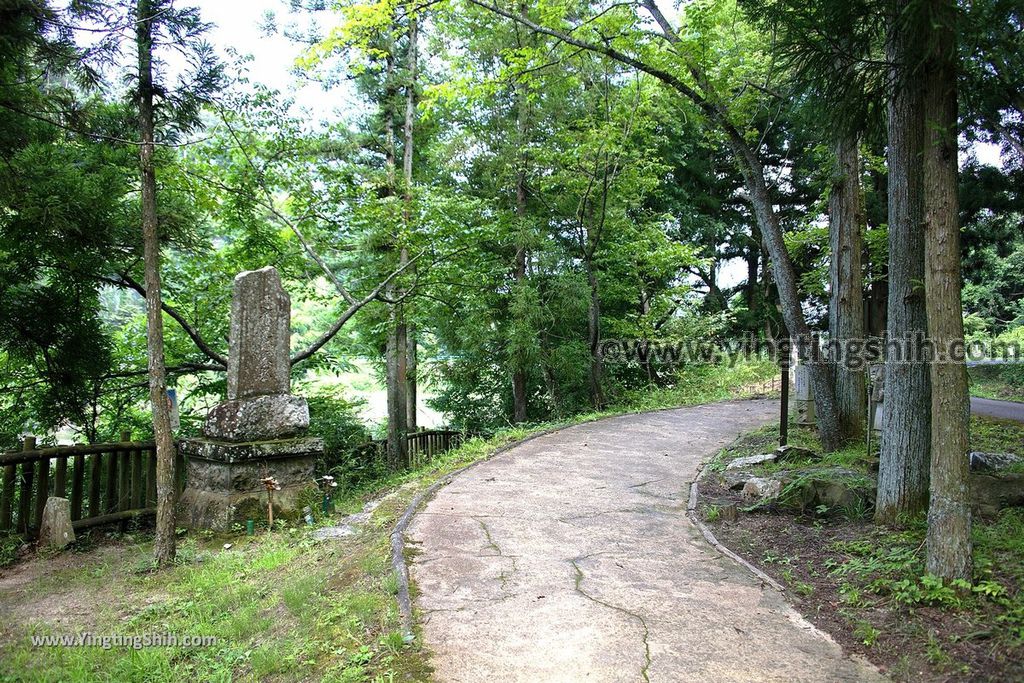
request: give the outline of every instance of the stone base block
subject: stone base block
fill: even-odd
[[[275,518],[293,518],[301,514],[302,502],[317,498],[306,493],[316,488],[313,478],[315,461],[323,452],[322,440],[314,438],[244,443],[231,443],[202,439],[185,440],[180,443],[180,450],[186,457],[186,488],[179,501],[179,520],[183,526],[224,531],[230,529],[233,524],[244,524],[247,519],[263,520],[267,519],[267,492],[262,482],[265,477],[274,477],[282,488],[273,494]]]
[[[310,420],[308,405],[304,398],[288,394],[271,394],[226,401],[217,405],[208,413],[203,432],[209,439],[238,443],[265,440],[276,440],[300,435],[308,428]]]

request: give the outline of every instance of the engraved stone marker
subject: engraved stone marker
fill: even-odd
[[[235,277],[231,311],[227,381],[229,400],[272,394],[288,394],[290,390],[289,346],[290,342],[290,298],[283,288],[276,269],[269,266],[259,270],[242,272]]]
[[[218,405],[208,415],[203,434],[213,439],[235,442],[270,440],[295,436],[305,430],[309,424],[308,406],[305,400],[290,394],[290,298],[283,288],[277,271],[271,266],[259,270],[242,272],[235,278],[231,312],[227,381],[228,385],[228,400]]]

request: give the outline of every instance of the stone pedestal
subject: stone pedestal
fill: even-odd
[[[263,520],[267,519],[267,492],[262,480],[269,476],[277,480],[282,489],[274,492],[274,518],[286,518],[297,513],[301,497],[316,486],[313,476],[316,458],[323,453],[323,442],[317,438],[295,438],[270,441],[235,443],[205,439],[193,439],[180,441],[179,450],[186,456],[187,487],[180,499],[179,522],[184,526],[226,531],[235,523],[244,524],[247,519]]]

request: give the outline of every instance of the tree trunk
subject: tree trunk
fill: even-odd
[[[924,167],[926,258],[925,280],[929,337],[937,353],[931,365],[932,397],[931,474],[927,540],[927,570],[945,580],[972,579],[972,552],[968,460],[969,403],[966,368],[963,357],[964,341],[961,290],[958,190],[956,4],[951,0],[928,0],[931,34],[925,80],[924,112],[926,136]]]
[[[406,406],[407,410],[406,427],[408,431],[415,432],[418,428],[418,380],[417,376],[418,362],[418,344],[417,331],[415,325],[409,324],[407,328],[406,351]]]
[[[387,441],[388,459],[387,466],[390,471],[398,471],[408,465],[407,432],[407,411],[408,407],[406,395],[407,367],[407,333],[400,305],[394,305],[390,318],[391,330],[388,338],[386,356],[386,371],[388,422]]]
[[[406,103],[404,129],[403,161],[404,197],[403,217],[406,231],[411,231],[413,227],[413,174],[414,128],[416,109],[416,90],[418,74],[418,20],[414,15],[409,18],[407,67],[408,79],[406,86]],[[415,431],[417,427],[418,388],[417,383],[417,337],[413,325],[408,325],[405,348],[406,359],[406,430]]]
[[[407,400],[406,396],[407,348],[406,328],[401,304],[393,304],[390,309],[386,350],[386,384],[388,415],[387,436],[387,466],[390,471],[397,471],[405,467],[408,461],[407,439]],[[384,116],[386,165],[388,184],[386,191],[389,196],[396,196],[396,159],[395,126],[393,103],[395,93],[394,78],[394,56],[390,50],[386,58]],[[388,288],[387,295],[388,299],[396,299],[400,294],[393,282]],[[403,247],[400,253],[400,259],[407,255]]]
[[[586,263],[589,291],[588,318],[588,336],[590,352],[590,370],[589,375],[591,399],[594,409],[601,410],[606,404],[602,383],[603,367],[600,344],[600,308],[599,285],[592,261],[588,259]]]
[[[527,210],[526,179],[526,135],[528,123],[528,106],[524,83],[519,83],[515,90],[517,110],[517,129],[519,154],[515,185],[515,210],[519,224],[513,269],[513,277],[516,289],[524,286],[526,279],[526,264],[527,256],[523,232]],[[512,378],[513,404],[513,424],[526,423],[528,411],[527,382],[526,370],[520,361],[513,359]],[[525,3],[520,3],[520,15],[526,17],[528,11]]]
[[[136,32],[139,72],[139,114],[141,207],[147,314],[147,345],[150,395],[157,464],[157,507],[154,556],[159,566],[167,566],[173,562],[175,555],[175,511],[177,490],[175,472],[176,449],[171,431],[169,402],[166,384],[161,299],[160,254],[157,214],[156,182],[154,159],[155,145],[154,116],[154,90],[152,70],[153,26],[153,11],[149,0],[139,0],[136,7]]]
[[[513,423],[518,424],[526,421],[528,408],[526,370],[518,360],[513,358],[512,386],[513,390]],[[516,247],[513,277],[517,288],[525,286],[526,276],[526,249],[522,243],[522,236],[520,236]],[[525,220],[526,211],[525,170],[521,170],[517,173],[516,192],[516,213],[521,223]]]
[[[834,385],[830,366],[819,358],[811,339],[811,334],[803,313],[793,265],[784,242],[782,230],[765,182],[763,166],[755,153],[737,133],[730,133],[730,144],[742,171],[749,196],[764,243],[771,257],[773,273],[779,295],[783,320],[791,336],[800,347],[810,343],[810,348],[802,348],[802,353],[810,355],[813,361],[809,366],[811,389],[813,393],[822,448],[827,452],[835,451],[841,445]]]
[[[893,67],[893,90],[889,107],[889,188],[887,349],[884,406],[875,522],[893,525],[901,515],[912,515],[924,510],[927,504],[929,475],[929,447],[931,436],[929,368],[924,362],[905,362],[898,356],[923,353],[923,341],[927,333],[927,319],[922,284],[924,280],[924,205],[922,163],[924,136],[923,102],[920,75],[910,66],[918,63],[922,54],[921,36],[916,22],[910,22],[907,11],[913,0],[896,0],[887,35],[887,55]]]
[[[841,135],[835,144],[836,174],[832,184],[829,203],[830,235],[830,317],[829,328],[834,348],[840,350],[835,367],[836,394],[840,435],[845,442],[863,438],[866,405],[864,369],[857,369],[844,359],[852,341],[864,339],[864,307],[862,261],[863,246],[862,233],[863,217],[860,186],[859,140],[857,135]]]

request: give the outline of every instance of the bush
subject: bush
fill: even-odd
[[[337,478],[340,487],[355,486],[377,475],[377,464],[370,458],[363,457],[356,452],[358,447],[370,441],[372,437],[366,426],[359,417],[359,411],[366,401],[350,401],[339,397],[320,394],[308,397],[310,412],[310,434],[324,440],[324,455],[317,467],[317,477],[328,473]]]

